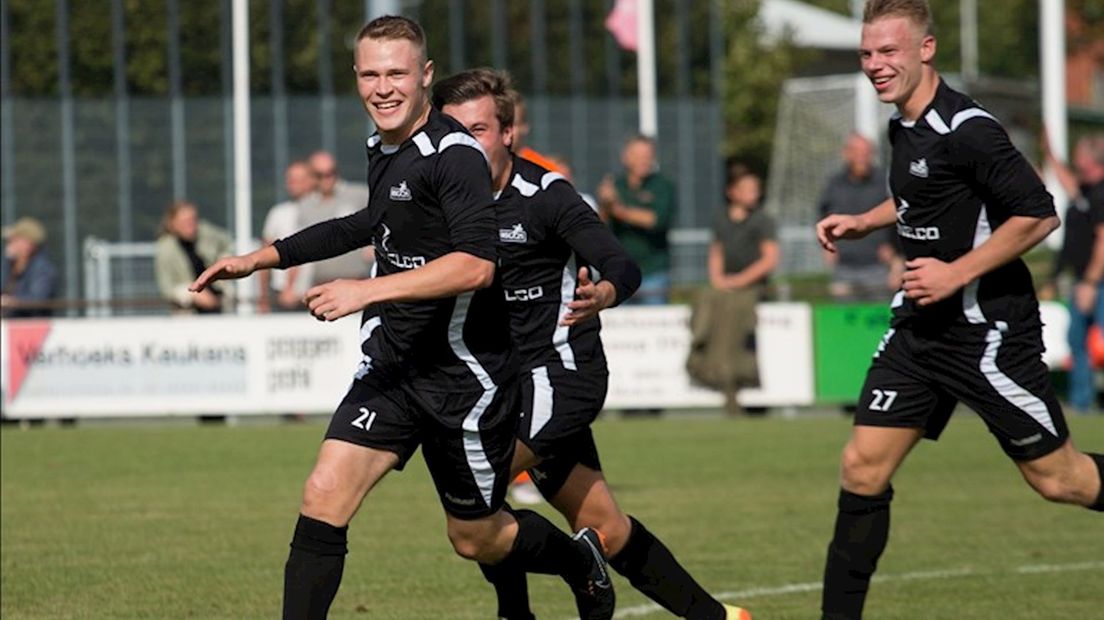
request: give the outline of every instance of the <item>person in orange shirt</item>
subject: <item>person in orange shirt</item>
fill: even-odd
[[[556,160],[542,154],[526,145],[527,139],[531,129],[527,116],[527,108],[524,100],[520,95],[516,95],[514,104],[515,116],[513,128],[514,140],[513,150],[521,157],[546,169],[568,176],[563,166]]]

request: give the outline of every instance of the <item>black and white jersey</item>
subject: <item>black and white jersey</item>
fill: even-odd
[[[277,243],[282,268],[341,254],[352,248],[374,245],[376,260],[373,276],[384,276],[418,268],[439,257],[459,251],[492,261],[496,260],[497,225],[487,158],[476,140],[456,121],[432,109],[427,123],[400,145],[383,145],[377,133],[367,140],[369,200],[366,210],[315,225]],[[497,285],[453,297],[431,300],[377,304],[364,311],[361,334],[364,357],[356,377],[410,380],[415,388],[436,391],[488,390],[515,372],[504,301]]]
[[[565,177],[514,155],[511,181],[498,197],[497,215],[500,265],[499,272],[510,317],[511,332],[522,359],[522,368],[526,370],[549,363],[557,363],[571,371],[588,362],[604,363],[604,354],[599,336],[600,322],[598,318],[570,327],[559,325],[574,298],[579,268],[586,265],[594,282],[600,277],[609,281],[617,291],[616,304],[631,296],[640,284],[640,269]]]
[[[909,123],[896,114],[888,126],[893,158],[888,180],[897,211],[896,229],[906,258],[932,257],[949,263],[986,241],[1011,216],[1047,217],[1055,214],[1053,200],[1028,162],[1012,145],[1004,128],[992,115],[967,96],[953,90],[941,81],[933,100],[918,120]],[[899,291],[893,302],[894,324],[978,334],[977,328],[1004,322],[1010,330],[1038,328],[1040,324],[1038,305],[1029,271],[1023,261],[1018,258],[980,277],[946,300],[922,308]]]

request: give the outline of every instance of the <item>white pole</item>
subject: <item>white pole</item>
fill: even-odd
[[[978,78],[979,73],[978,62],[978,5],[977,0],[960,0],[960,31],[961,53],[961,72],[963,80],[968,84],[973,84]]]
[[[1068,129],[1065,70],[1065,36],[1064,5],[1062,0],[1040,0],[1040,42],[1043,122],[1049,136],[1049,147],[1059,160],[1066,160],[1068,152]],[[1058,181],[1055,171],[1048,166],[1043,175],[1048,189],[1055,198],[1055,206],[1062,218],[1068,203],[1068,196]],[[1060,246],[1062,235],[1051,235],[1046,243],[1054,249]]]
[[[248,0],[233,0],[232,21],[233,98],[235,217],[235,237],[236,253],[241,254],[249,252],[253,245],[251,231],[252,217],[250,118],[249,65]],[[255,283],[253,278],[238,280],[238,314],[251,314],[253,310],[253,289]]]
[[[854,75],[856,80],[855,91],[855,109],[854,128],[855,132],[865,137],[876,145],[880,143],[879,126],[879,101],[876,93],[865,73],[860,72]]]
[[[656,85],[656,73],[654,11],[653,0],[639,0],[637,6],[637,28],[638,38],[637,61],[639,108],[639,130],[642,135],[657,137],[658,131]]]

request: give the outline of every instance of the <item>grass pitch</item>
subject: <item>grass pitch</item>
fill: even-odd
[[[116,426],[15,430],[0,432],[2,462],[0,505],[0,616],[14,618],[278,618],[283,568],[300,492],[325,427],[315,424],[222,427]],[[817,617],[824,552],[833,525],[838,453],[848,434],[850,421],[839,416],[735,420],[671,415],[658,419],[605,419],[595,426],[605,469],[621,504],[662,538],[707,590],[751,609],[758,620]],[[1046,504],[1029,490],[976,417],[957,416],[939,443],[923,442],[897,476],[890,543],[867,604],[868,618],[1100,618],[1104,597],[1104,516],[1081,509]],[[493,594],[475,566],[453,556],[444,534],[444,520],[423,462],[417,457],[403,473],[391,475],[373,492],[352,524],[344,581],[331,613],[332,618],[494,618]],[[545,620],[572,618],[573,606],[567,588],[553,577],[530,577],[533,608]],[[619,617],[667,618],[618,576]],[[1078,445],[1104,451],[1104,416],[1069,420]]]

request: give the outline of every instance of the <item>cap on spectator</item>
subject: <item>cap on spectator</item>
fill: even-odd
[[[46,240],[46,232],[45,228],[37,219],[30,217],[22,217],[9,226],[3,228],[2,235],[5,240],[18,236],[27,239],[36,245],[40,245]]]

